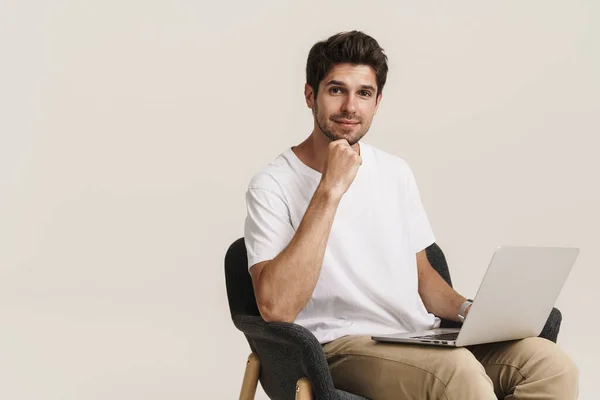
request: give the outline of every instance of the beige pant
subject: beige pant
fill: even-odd
[[[523,400],[576,399],[578,394],[578,369],[570,358],[553,342],[539,338],[531,338],[515,341],[471,346],[467,348],[446,348],[433,346],[378,343],[365,336],[345,336],[323,346],[336,388],[360,395],[373,400],[435,399],[452,400],[472,400],[499,399]]]

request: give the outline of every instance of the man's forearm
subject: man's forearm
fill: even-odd
[[[268,310],[266,318],[273,320],[293,322],[301,310],[305,307],[313,292],[319,277],[327,243],[337,208],[341,197],[319,186],[316,191],[294,236],[288,246],[277,256],[266,264],[260,275],[262,293],[256,297],[262,299],[263,310]]]
[[[450,320],[459,321],[458,314],[460,307],[466,300],[466,298],[457,293],[453,288],[449,286],[443,278],[430,266],[429,269],[419,270],[419,293],[428,312],[432,313],[439,317]]]

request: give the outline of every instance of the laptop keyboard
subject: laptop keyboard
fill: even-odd
[[[456,340],[458,335],[458,332],[453,332],[449,333],[435,334],[420,336],[412,336],[411,338],[421,339],[421,338],[425,339],[442,340]]]

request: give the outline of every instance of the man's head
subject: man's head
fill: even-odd
[[[305,96],[308,107],[312,109],[316,126],[324,135],[332,141],[345,138],[352,146],[367,133],[380,102],[388,71],[387,57],[375,39],[359,31],[352,31],[337,34],[324,41],[316,43],[310,50],[307,62],[306,72],[307,82],[305,86]]]

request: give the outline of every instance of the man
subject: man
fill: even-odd
[[[337,388],[373,399],[423,399],[476,400],[501,398],[512,399],[575,399],[578,392],[578,370],[568,356],[552,342],[538,338],[457,348],[375,343],[370,335],[426,330],[439,325],[440,317],[457,321],[460,308],[468,310],[466,299],[449,287],[428,262],[424,249],[436,241],[421,202],[413,174],[406,162],[360,141],[367,132],[380,104],[388,70],[386,56],[375,40],[362,32],[354,31],[335,35],[313,46],[307,59],[305,98],[314,118],[314,128],[310,136],[300,144],[287,150],[252,179],[247,192],[247,210],[245,237],[249,264],[259,310],[264,320],[294,322],[308,328],[322,344]]]

